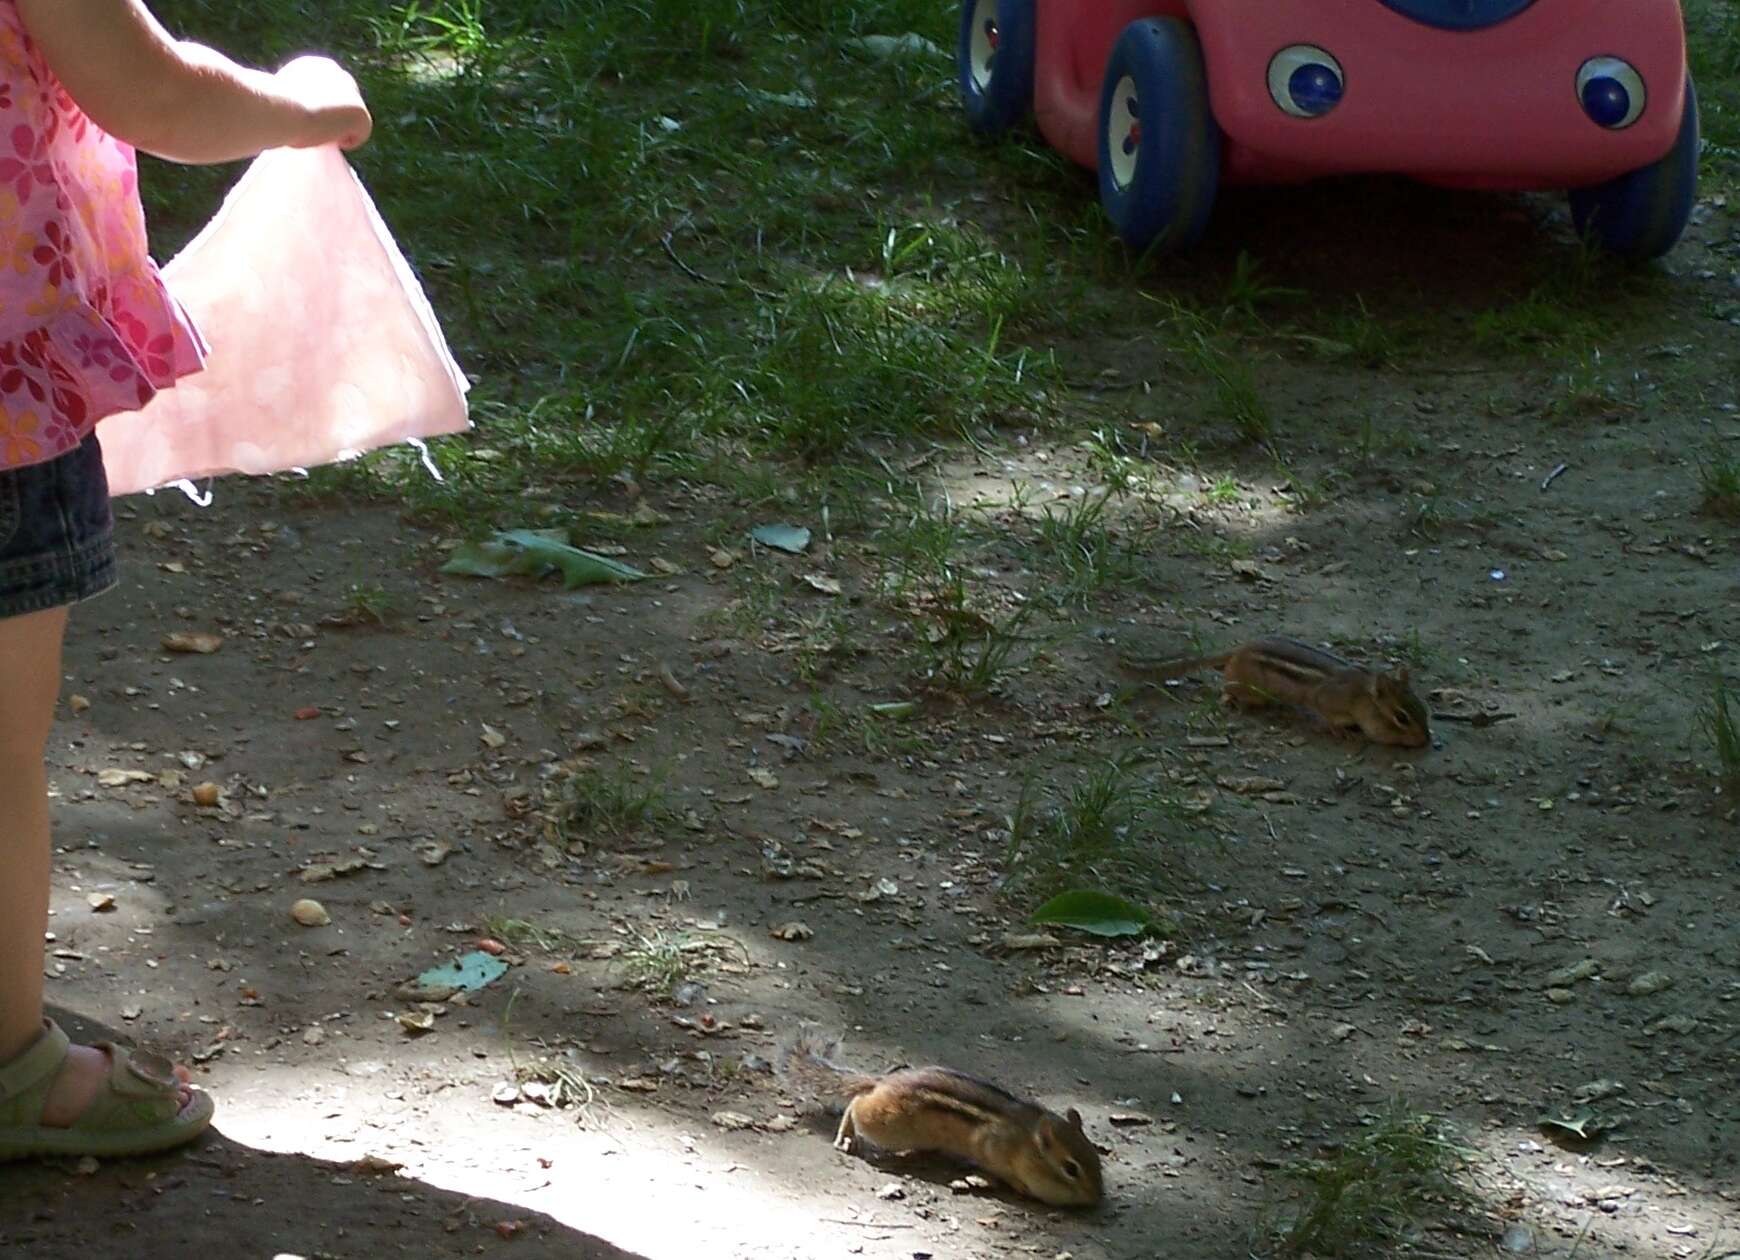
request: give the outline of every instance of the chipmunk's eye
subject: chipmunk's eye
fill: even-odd
[[[1414,725],[1414,721],[1412,716],[1406,709],[1399,709],[1395,711],[1394,718],[1398,726],[1406,728]]]
[[[1080,1179],[1082,1171],[1078,1163],[1072,1159],[1066,1159],[1063,1163],[1063,1169],[1070,1178],[1075,1179]]]

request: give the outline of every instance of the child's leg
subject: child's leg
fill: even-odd
[[[47,924],[50,852],[45,749],[59,687],[62,640],[68,612],[64,608],[0,620],[0,1064],[20,1054],[41,1032],[44,973],[44,934]]]
[[[63,608],[0,620],[0,1065],[23,1053],[42,1032],[45,946],[50,884],[50,849],[45,750],[60,684],[61,648],[68,610]],[[106,1053],[89,1047],[74,1046],[43,1107],[42,1122],[51,1125],[72,1124],[96,1093],[109,1069]]]

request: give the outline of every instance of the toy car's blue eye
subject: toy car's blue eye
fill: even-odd
[[[1345,81],[1341,66],[1334,57],[1322,48],[1310,45],[1294,45],[1283,49],[1272,58],[1268,71],[1268,87],[1277,106],[1290,115],[1302,118],[1316,118],[1327,114],[1339,104],[1344,93]]]
[[[1628,63],[1618,57],[1603,56],[1588,59],[1577,72],[1576,87],[1579,100],[1589,118],[1604,128],[1618,130],[1632,125],[1643,113],[1646,103],[1646,89],[1640,74]]]

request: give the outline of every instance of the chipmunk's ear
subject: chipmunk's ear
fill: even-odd
[[[1079,1132],[1083,1132],[1083,1121],[1078,1111],[1072,1107],[1066,1111],[1065,1117],[1072,1126]]]
[[[1397,680],[1401,686],[1406,687],[1410,684],[1410,669],[1406,666],[1402,666],[1397,672],[1396,676]]]

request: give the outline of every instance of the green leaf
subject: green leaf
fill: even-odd
[[[499,959],[478,951],[473,951],[442,965],[425,971],[417,977],[417,984],[425,988],[435,989],[450,987],[468,991],[479,989],[507,973],[509,967]]]
[[[1566,1113],[1542,1115],[1537,1122],[1539,1127],[1550,1135],[1572,1138],[1579,1141],[1590,1141],[1605,1131],[1605,1125],[1590,1107],[1581,1107]]]
[[[1067,927],[1105,937],[1140,936],[1149,929],[1151,921],[1147,912],[1140,907],[1115,895],[1089,890],[1071,890],[1058,895],[1037,909],[1032,916],[1032,922]]]
[[[757,543],[791,554],[798,554],[807,549],[811,541],[811,532],[807,528],[778,524],[758,526],[750,534]]]
[[[496,578],[515,575],[542,577],[552,572],[561,572],[566,590],[587,584],[640,581],[648,575],[610,558],[571,546],[564,530],[509,530],[481,543],[462,545],[440,569],[444,573]]]

